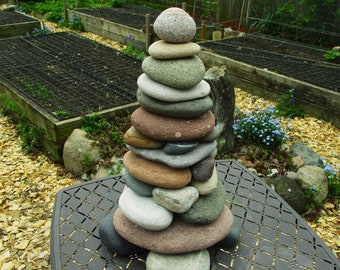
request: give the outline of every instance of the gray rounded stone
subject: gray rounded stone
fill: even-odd
[[[152,193],[153,195],[153,200],[160,205],[161,205],[171,211],[177,213],[183,213],[189,210],[193,203],[198,199],[199,195],[198,191],[195,187],[187,186],[180,189],[171,189],[157,188],[159,187],[154,188]]]
[[[164,146],[163,150],[166,154],[173,155],[180,155],[185,154],[195,149],[198,145],[198,141],[194,140],[196,141],[187,141],[173,142],[169,142]]]
[[[127,256],[132,254],[145,252],[145,250],[127,241],[118,234],[115,229],[113,225],[113,212],[102,219],[99,223],[99,236],[102,242],[109,252],[113,254],[115,253],[120,256]]]
[[[162,206],[159,205],[153,201],[152,197],[141,196],[136,193],[132,190],[130,188],[126,187],[123,191],[119,199],[119,208],[125,217],[138,226],[147,230],[157,231],[166,229],[172,223],[173,217],[173,213]]]
[[[178,215],[185,221],[189,223],[196,224],[209,224],[215,221],[219,216],[224,208],[226,197],[225,190],[223,184],[219,180],[217,186],[214,191],[209,194],[204,196],[200,196],[198,199],[187,212]]]
[[[155,81],[151,79],[144,73],[137,78],[137,84],[140,90],[147,95],[155,99],[167,102],[176,102],[187,101],[204,97],[210,94],[210,86],[207,82],[203,80],[195,86],[190,89],[185,90],[185,91],[164,85]]]
[[[218,243],[217,244],[218,247],[232,247],[236,245],[239,242],[240,238],[240,234],[241,226],[238,222],[234,222],[231,230],[225,239],[224,239]]]
[[[203,80],[205,73],[205,67],[203,63],[199,57],[195,56],[177,59],[159,60],[149,56],[142,61],[142,71],[151,79],[162,84],[175,88],[180,89],[189,89],[197,85],[201,81]]]
[[[149,253],[146,259],[146,268],[149,270],[159,270],[163,269],[170,270],[210,270],[210,256],[208,251],[206,249],[195,252],[180,254],[163,254],[152,252]]]
[[[123,171],[123,177],[126,185],[131,189],[138,194],[142,196],[152,196],[152,192],[155,186],[151,185],[137,179],[130,174],[126,168],[124,168]]]
[[[193,179],[192,180],[190,183],[192,185],[198,189],[200,195],[205,195],[209,194],[214,191],[218,183],[218,178],[217,171],[216,167],[214,167],[212,175],[207,181],[203,182],[198,182]]]
[[[188,57],[195,55],[200,52],[201,49],[199,45],[195,43],[191,42],[181,43],[173,44],[175,43],[169,43],[162,40],[159,40],[150,45],[150,46],[148,50],[149,55],[156,59],[170,59]]]
[[[174,43],[179,43],[188,42],[193,39],[196,33],[196,24],[192,17],[182,9],[176,7],[172,7],[163,11],[156,19],[153,25],[154,31],[159,38],[167,42]]]
[[[172,117],[177,118],[194,118],[199,117],[210,110],[213,106],[213,103],[210,97],[208,96],[201,98],[187,101],[179,102],[167,102],[155,99],[145,94],[139,88],[137,91],[137,99],[141,107],[151,112],[158,114]]]
[[[200,143],[195,149],[190,152],[184,154],[178,155],[172,155],[166,154],[163,150],[159,149],[145,149],[137,148],[127,145],[127,148],[136,154],[148,160],[160,163],[165,164],[170,167],[175,168],[184,168],[189,167],[203,159],[211,154],[216,148],[216,142],[215,141],[208,143]]]
[[[191,167],[192,177],[194,181],[199,182],[204,182],[210,179],[211,175],[212,176],[215,165],[215,159],[212,157],[210,156],[206,158],[195,164]]]

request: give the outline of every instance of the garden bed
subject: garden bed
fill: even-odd
[[[326,120],[332,122],[335,126],[340,127],[340,65],[333,63],[327,62],[323,59],[323,55],[327,50],[316,47],[308,46],[304,44],[294,43],[286,40],[258,35],[248,35],[242,37],[217,41],[209,41],[200,43],[203,49],[199,55],[207,67],[218,65],[226,65],[230,74],[232,80],[236,86],[245,89],[253,94],[274,100],[280,95],[288,92],[289,89],[294,88],[297,103],[305,112]]]
[[[43,25],[42,22],[36,19],[16,11],[0,11],[0,38],[4,38],[27,35],[26,34],[26,33],[30,33],[34,31],[34,29],[43,29]]]
[[[20,108],[25,116],[37,126],[46,132],[51,141],[48,145],[48,151],[59,160],[60,148],[73,129],[80,126],[80,117],[92,112],[96,112],[105,116],[109,116],[115,111],[135,106],[136,102],[135,92],[137,88],[136,81],[141,72],[141,62],[113,49],[71,33],[62,32],[46,35],[6,40],[0,40],[0,50],[8,53],[0,55],[0,91],[5,94],[6,99],[14,101]]]

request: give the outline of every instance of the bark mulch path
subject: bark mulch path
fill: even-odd
[[[73,176],[66,172],[64,168],[52,162],[44,154],[26,155],[21,148],[21,141],[16,132],[15,126],[7,117],[0,115],[0,232],[0,270],[25,269],[50,269],[49,255],[50,251],[50,228],[54,199],[58,190],[71,185],[78,181]],[[289,143],[299,141],[306,143],[322,156],[325,161],[335,167],[340,164],[340,130],[325,121],[310,117],[306,117],[302,119],[294,119],[290,121],[286,121],[285,125],[290,125],[293,129],[289,131],[290,139]],[[325,204],[320,217],[317,221],[308,223],[340,259],[340,215],[339,202],[332,201]],[[252,96],[240,89],[236,89],[236,105],[242,110],[250,110],[266,106],[271,103],[261,98]],[[83,33],[81,34],[95,40],[105,42],[104,38],[91,34]],[[108,40],[107,45],[116,46],[122,48],[120,44]]]

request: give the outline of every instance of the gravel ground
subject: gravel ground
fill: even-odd
[[[55,194],[62,188],[69,186],[78,181],[73,176],[66,172],[64,168],[50,161],[44,154],[28,155],[21,150],[21,141],[16,132],[15,127],[7,117],[0,115],[0,213],[0,232],[0,270],[25,269],[50,269],[49,256],[50,226]],[[340,165],[340,130],[328,123],[312,117],[301,119],[285,120],[283,124],[291,126],[289,144],[295,141],[300,141],[307,144],[323,157],[326,163],[331,164],[335,167]],[[337,201],[324,204],[321,217],[317,221],[308,223],[340,259],[340,212]],[[250,95],[240,89],[236,89],[236,105],[242,110],[251,110],[268,106],[271,102]],[[102,42],[112,47],[123,48],[123,46],[114,42],[89,33],[82,33],[83,36]],[[51,24],[50,29],[54,30],[56,28]]]

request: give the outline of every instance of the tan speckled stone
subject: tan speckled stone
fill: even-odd
[[[192,140],[199,139],[209,134],[213,129],[215,125],[215,118],[212,112],[210,111],[198,118],[190,119],[185,119],[173,118],[165,116],[161,116],[153,113],[151,113],[142,108],[138,108],[132,113],[131,118],[134,127],[141,133],[148,137],[152,138],[156,140],[165,141],[177,141]]]
[[[159,141],[154,140],[145,136],[139,132],[133,127],[135,126],[131,126],[126,132],[124,135],[124,142],[129,145],[140,148],[155,149],[163,147],[164,143]]]
[[[160,40],[155,42],[149,47],[148,52],[153,58],[158,59],[171,59],[176,58],[189,57],[194,55],[198,53],[201,49],[199,45],[193,42],[181,43],[173,44],[175,43],[169,43],[162,40]]]
[[[207,248],[212,246],[226,237],[232,228],[233,220],[233,216],[229,208],[225,206],[220,216],[212,223],[207,225],[193,224],[187,223],[179,218],[175,218],[172,223],[167,229],[160,231],[154,231],[146,230],[136,225],[124,216],[119,209],[116,212],[113,219],[114,226],[119,235],[131,243],[149,250],[165,254],[175,254],[191,252]]]
[[[185,186],[190,182],[191,178],[191,172],[190,168],[177,169],[169,167],[169,166],[148,160],[137,155],[130,151],[124,155],[123,164],[130,174],[137,179],[146,183],[160,187],[167,188],[181,188]]]

